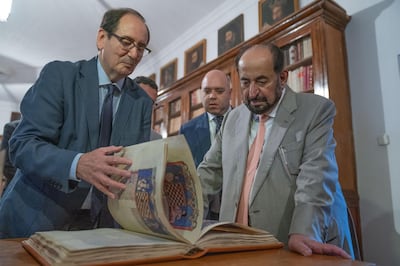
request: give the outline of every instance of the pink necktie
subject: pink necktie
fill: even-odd
[[[243,185],[241,196],[239,204],[237,218],[237,222],[243,224],[248,225],[248,216],[249,200],[250,192],[255,174],[259,162],[260,156],[264,142],[265,130],[265,122],[268,118],[268,116],[263,116],[259,115],[259,125],[258,129],[257,134],[250,148],[248,155],[247,162],[246,175],[244,180]]]

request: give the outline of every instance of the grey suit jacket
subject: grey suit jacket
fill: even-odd
[[[287,88],[274,120],[268,140],[261,155],[259,167],[254,180],[249,203],[249,225],[272,232],[281,242],[287,243],[289,234],[298,233],[306,235],[318,241],[338,245],[351,254],[353,253],[347,217],[346,205],[338,179],[338,171],[334,151],[336,144],[334,139],[332,126],[335,114],[335,105],[330,101],[317,95],[296,93]],[[206,202],[209,195],[217,194],[222,188],[222,197],[220,213],[220,221],[235,221],[245,172],[248,149],[248,137],[252,115],[245,105],[241,105],[230,112],[223,124],[220,132],[197,170],[202,182]],[[203,206],[208,206],[207,201]]]
[[[69,181],[69,173],[72,161],[78,153],[85,153],[93,150],[97,147],[99,131],[99,86],[96,57],[89,61],[69,62],[52,62],[46,65],[34,85],[28,90],[21,103],[22,120],[10,141],[10,158],[18,169],[16,175],[8,186],[0,203],[0,238],[15,237],[27,237],[36,231],[61,229],[73,219],[72,213],[80,208],[89,190],[89,184],[83,181],[79,182]],[[152,108],[152,102],[145,92],[131,80],[127,78],[123,87],[119,106],[114,119],[111,140],[111,144],[125,146],[143,142],[149,140]]]

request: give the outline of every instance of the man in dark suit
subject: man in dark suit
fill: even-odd
[[[213,195],[222,190],[220,217],[221,221],[234,221],[269,231],[292,250],[306,256],[317,254],[337,255],[346,258],[353,256],[353,250],[348,221],[347,208],[338,178],[338,168],[335,156],[336,143],[333,136],[333,125],[336,109],[333,102],[323,97],[308,93],[295,93],[286,85],[288,73],[283,67],[283,53],[276,45],[260,44],[248,47],[237,57],[236,64],[241,85],[243,104],[237,107],[227,115],[215,140],[197,169],[203,186],[205,204],[207,208],[208,195]]]
[[[222,122],[223,116],[230,110],[231,84],[230,80],[224,72],[219,70],[210,70],[204,77],[201,84],[201,93],[203,106],[206,112],[182,125],[179,133],[184,135],[188,143],[192,153],[196,167],[200,164],[205,154],[209,149]],[[219,204],[219,193],[218,195],[210,197],[210,211],[207,217],[209,219],[218,220]]]
[[[152,101],[141,88],[128,77],[133,71],[144,55],[149,52],[147,46],[150,36],[148,28],[142,15],[133,9],[110,9],[105,13],[97,34],[96,44],[98,49],[98,55],[88,61],[84,60],[77,62],[51,62],[44,67],[34,85],[28,90],[21,103],[22,120],[10,140],[10,158],[18,170],[3,195],[0,205],[0,238],[28,237],[37,231],[56,230],[85,229],[89,225],[83,220],[89,220],[92,214],[96,226],[114,226],[113,220],[108,224],[102,224],[96,219],[108,208],[103,205],[93,214],[94,207],[84,200],[99,194],[115,199],[114,191],[126,188],[125,184],[112,180],[109,176],[116,175],[127,178],[131,175],[130,171],[116,167],[120,165],[129,166],[132,162],[125,158],[110,155],[121,151],[124,146],[149,141],[152,106]],[[107,116],[109,125],[102,121],[106,113],[112,116]],[[103,138],[104,127],[110,135]],[[90,187],[94,193],[89,194]],[[84,211],[89,207],[91,211]]]
[[[155,102],[157,98],[158,88],[158,87],[155,81],[147,77],[143,76],[139,76],[134,79],[134,80],[148,95],[151,99]],[[153,140],[162,139],[162,135],[152,129],[151,130],[150,140]]]
[[[8,152],[9,150],[8,143],[15,129],[18,125],[20,121],[21,120],[16,120],[9,122],[4,125],[3,134],[3,138],[1,144],[1,148],[0,150],[5,150],[5,156],[3,174],[6,179],[5,188],[9,182],[10,183],[11,180],[15,174],[16,170],[14,166],[10,160]]]

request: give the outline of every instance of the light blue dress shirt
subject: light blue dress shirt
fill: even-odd
[[[107,93],[107,85],[112,83],[105,72],[99,60],[97,58],[97,65],[99,85],[99,117],[100,119],[102,107],[105,97]],[[113,121],[118,108],[121,97],[123,85],[126,78],[122,78],[115,83],[113,83],[118,89],[114,91],[113,100]],[[77,164],[79,160],[83,153],[78,153],[73,160],[70,168],[69,179],[80,182],[80,179],[76,175]]]

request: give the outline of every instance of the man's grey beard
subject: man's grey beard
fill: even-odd
[[[275,96],[276,96],[275,100],[272,104],[268,103],[267,99],[264,97],[257,100],[263,100],[264,104],[265,105],[257,106],[258,107],[253,106],[250,104],[251,100],[245,100],[244,103],[251,112],[255,114],[263,114],[271,112],[275,106],[276,106],[279,101],[282,94],[278,95],[277,91]]]

